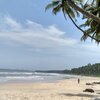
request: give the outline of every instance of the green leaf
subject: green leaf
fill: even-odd
[[[50,9],[51,8],[55,7],[61,2],[59,0],[58,1],[54,1],[46,6],[45,9],[46,10]]]

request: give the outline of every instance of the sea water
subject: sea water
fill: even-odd
[[[76,76],[64,74],[52,73],[47,73],[33,72],[29,72],[25,71],[25,72],[11,71],[6,72],[8,71],[3,71],[5,72],[0,72],[0,83],[13,82],[53,82],[58,80],[65,79],[73,78]]]

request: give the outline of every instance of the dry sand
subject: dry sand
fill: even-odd
[[[80,84],[78,84],[77,79],[78,78],[73,79],[69,79],[63,80],[53,83],[14,83],[0,84],[0,100],[95,100],[93,99],[97,96],[99,96],[100,91],[100,87],[99,83],[98,85],[92,85],[90,86],[84,85],[88,82],[96,82],[100,81],[100,78],[90,77],[80,77]],[[95,90],[95,93],[84,93],[83,90],[87,88],[91,88]]]

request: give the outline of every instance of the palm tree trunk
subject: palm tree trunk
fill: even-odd
[[[88,17],[89,18],[91,18],[97,22],[100,23],[100,18],[99,18],[92,14],[84,10],[78,6],[74,4],[72,0],[67,0],[68,4],[73,8],[77,10],[83,14],[84,15]]]
[[[67,12],[67,13],[69,17],[73,23],[79,30],[83,32],[84,35],[86,35],[97,42],[98,43],[100,43],[100,40],[95,38],[88,34],[77,25],[70,15],[68,11]],[[66,16],[65,15],[65,17],[66,17]]]

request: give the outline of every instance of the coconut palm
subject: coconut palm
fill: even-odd
[[[85,30],[85,31],[82,29],[75,23],[76,15],[79,16],[80,12],[79,14],[80,11],[85,17],[86,19],[87,17],[87,22],[85,24],[89,22],[88,21],[94,20],[92,21],[96,22],[99,26],[100,20],[100,18],[93,13],[92,14],[93,9],[92,11],[86,10],[87,11],[83,10],[86,9],[88,8],[86,4],[83,6],[84,8],[85,9],[79,7],[81,6],[78,5],[82,5],[82,0],[56,0],[52,1],[52,3],[47,5],[46,10],[52,8],[54,9],[52,10],[54,14],[56,14],[60,11],[62,10],[63,13],[65,18],[66,18],[66,14],[67,14],[76,27],[84,33],[83,37],[81,38],[85,40],[87,37],[91,37],[90,38],[95,40],[96,42],[100,42],[100,41],[97,37],[93,37],[95,36],[89,34],[88,31]],[[91,4],[92,5],[90,6],[95,5],[96,1],[95,3],[95,0],[93,0]],[[89,8],[90,10],[90,7]],[[92,29],[93,31],[93,28]]]
[[[100,40],[100,23],[97,22],[91,18],[88,18],[83,16],[84,19],[87,19],[84,24],[81,25],[81,27],[88,27],[85,31],[88,35],[85,34],[82,36],[82,39],[85,40],[87,39],[87,36],[90,35],[98,40]],[[92,4],[93,5],[88,6],[90,5],[86,5],[85,4],[84,9],[89,12],[98,17],[100,17],[100,0],[95,0],[97,1],[93,1]]]
[[[66,1],[71,7],[75,9],[81,13],[85,16],[89,18],[91,18],[98,22],[99,24],[100,22],[100,18],[94,15],[93,14],[86,11],[80,7],[75,4],[74,1],[75,0],[66,0]],[[90,0],[92,5],[92,2],[94,4],[96,2],[100,1],[100,0]],[[89,0],[87,0],[87,1],[88,1]]]
[[[62,11],[64,15],[65,18],[67,18],[65,16],[67,16],[65,15],[69,13],[72,18],[75,19],[77,14],[77,16],[79,16],[79,12],[72,7],[66,2],[68,0],[53,0],[55,1],[51,1],[53,2],[51,3],[46,6],[46,10],[52,8],[53,8],[52,12],[55,14],[56,14],[60,11]],[[75,0],[74,3],[78,5],[79,4],[83,1],[81,0]]]

